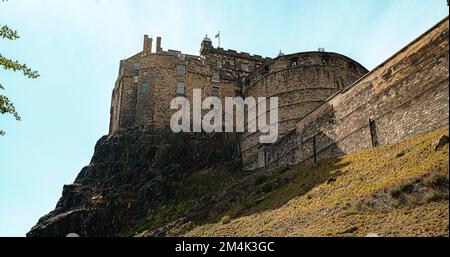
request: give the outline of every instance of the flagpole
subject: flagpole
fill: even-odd
[[[220,32],[219,30],[216,36],[215,36],[218,40],[218,47],[220,47],[220,42],[221,44],[220,39]]]

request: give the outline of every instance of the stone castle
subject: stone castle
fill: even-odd
[[[269,58],[214,47],[208,37],[203,40],[199,57],[171,50],[162,51],[160,37],[156,43],[156,52],[152,52],[152,39],[145,35],[143,51],[121,62],[119,74],[112,96],[110,133],[98,140],[90,163],[81,170],[73,183],[65,186],[55,209],[40,219],[26,236],[65,236],[71,232],[84,236],[115,236],[119,235],[180,236],[193,229],[191,224],[200,225],[221,220],[226,215],[233,218],[266,212],[267,199],[276,199],[270,209],[282,202],[276,193],[276,198],[267,198],[271,191],[283,193],[296,187],[294,194],[308,197],[316,185],[329,182],[340,190],[352,181],[359,185],[366,184],[366,180],[358,181],[366,174],[355,169],[348,173],[361,173],[344,183],[335,182],[340,173],[314,175],[322,166],[305,171],[306,177],[293,184],[292,172],[298,173],[298,169],[288,169],[288,165],[308,163],[406,139],[437,128],[449,126],[449,21],[447,17],[370,72],[356,62],[342,55],[323,51],[299,53]],[[182,94],[191,100],[194,87],[202,89],[203,99],[207,96],[279,97],[279,138],[274,144],[259,144],[259,133],[173,133],[169,128],[171,116],[176,110],[170,110],[170,100]],[[384,164],[378,168],[391,172],[389,164],[375,155],[364,160]],[[330,215],[337,217],[354,211],[337,205]],[[435,156],[449,151],[436,152],[434,156],[424,152],[424,160],[435,168]],[[334,170],[341,169],[340,162],[332,159],[326,165]],[[409,156],[404,163],[410,167],[422,162]],[[424,194],[429,192],[425,187],[420,186],[411,194]],[[324,209],[318,197],[313,194],[319,212]],[[441,230],[448,234],[448,221]],[[434,205],[423,205],[435,213]],[[377,196],[385,207],[384,196]],[[376,190],[367,195],[371,201]],[[394,207],[396,215],[403,210]],[[350,223],[343,223],[342,228],[348,228]],[[384,207],[379,214],[386,215]],[[422,152],[410,156],[423,156]],[[432,149],[430,141],[426,149]],[[240,172],[241,168],[252,172]],[[398,178],[404,186],[404,178]],[[371,213],[379,209],[369,209]]]
[[[273,164],[295,164],[315,161],[401,140],[448,124],[449,112],[448,104],[449,96],[448,43],[449,21],[447,17],[400,51],[370,72],[359,63],[341,54],[326,52],[322,49],[314,52],[305,52],[286,55],[282,54],[275,58],[268,58],[243,52],[213,47],[211,39],[205,36],[198,56],[185,54],[179,51],[162,49],[160,36],[156,41],[156,52],[152,51],[153,39],[144,35],[143,51],[120,62],[120,70],[112,95],[110,126],[110,134],[129,129],[164,128],[169,127],[171,115],[176,111],[169,108],[170,101],[181,94],[191,100],[193,89],[202,89],[202,99],[208,96],[227,97],[279,97],[279,135],[277,143],[265,145],[259,143],[259,132],[240,134],[240,151],[243,169],[250,170]]]

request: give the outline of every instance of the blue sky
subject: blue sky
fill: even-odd
[[[445,0],[296,0],[289,1],[247,0],[140,1],[109,0],[10,0],[0,3],[0,25],[6,24],[17,30],[22,37],[16,41],[0,40],[0,53],[26,63],[39,71],[42,76],[36,80],[25,79],[20,74],[0,70],[0,82],[7,88],[3,93],[13,101],[22,118],[22,122],[16,122],[11,116],[0,115],[0,127],[8,133],[0,139],[0,236],[24,236],[40,217],[54,208],[60,196],[63,185],[72,183],[81,168],[89,163],[96,141],[108,131],[110,96],[117,75],[119,60],[131,56],[142,49],[143,34],[162,36],[163,49],[176,49],[191,54],[197,54],[204,35],[209,34],[211,38],[220,29],[222,47],[273,57],[281,50],[286,53],[315,50],[320,47],[347,55],[359,62],[369,69],[373,68],[449,14]]]

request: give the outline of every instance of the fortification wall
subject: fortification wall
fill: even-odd
[[[258,149],[259,159],[254,160],[265,165],[277,163],[282,164],[294,164],[313,161],[349,153],[374,146],[392,143],[441,127],[448,125],[449,120],[449,51],[448,47],[449,27],[449,22],[447,18],[375,69],[355,84],[339,92],[322,105],[314,110],[299,122],[294,130],[276,144]],[[253,166],[247,165],[247,169]]]
[[[313,110],[325,102],[328,98],[339,90],[351,84],[368,72],[363,66],[351,59],[340,54],[324,52],[307,52],[288,55],[279,57],[266,63],[249,76],[244,92],[246,96],[261,97],[279,97],[279,138],[283,137],[290,131],[295,128],[295,124]],[[244,133],[241,138],[241,147],[243,156],[244,166],[248,167],[252,165],[256,167],[263,165],[256,160],[261,159],[259,148],[263,147],[259,143],[260,132],[255,133]]]

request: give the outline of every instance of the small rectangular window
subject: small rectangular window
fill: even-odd
[[[149,89],[148,84],[149,83],[143,83],[141,86],[141,92],[142,94],[147,93]]]
[[[132,90],[130,89],[127,91],[128,95],[131,95],[132,94]]]
[[[291,67],[295,67],[298,66],[299,58],[297,57],[293,57],[295,58],[291,58],[290,61],[290,65]]]
[[[178,82],[176,88],[176,93],[178,94],[180,94],[184,95],[185,93],[185,84],[182,82]]]
[[[217,68],[221,69],[222,67],[222,60],[218,60],[217,63]]]
[[[218,73],[213,73],[212,77],[212,81],[215,82],[220,82],[220,77]]]
[[[242,63],[241,66],[241,70],[245,71],[246,72],[250,71],[249,70],[249,68],[248,64]]]
[[[180,77],[184,77],[185,75],[185,66],[183,65],[178,65],[177,68],[177,76]]]
[[[133,69],[135,70],[139,70],[140,68],[140,63],[138,62],[134,62],[133,65]]]
[[[133,76],[133,83],[136,84],[139,82],[139,76]]]
[[[213,87],[212,90],[211,95],[213,96],[217,96],[215,97],[219,96],[219,91],[218,87]]]

